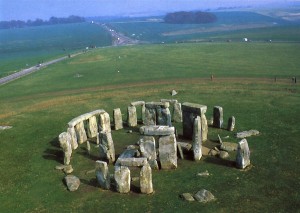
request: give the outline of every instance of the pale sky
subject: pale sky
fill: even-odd
[[[235,6],[258,6],[262,4],[271,6],[275,3],[300,2],[300,0],[0,0],[0,21],[9,20],[26,20],[30,19],[33,20],[37,18],[48,19],[52,16],[61,17],[66,17],[70,15],[77,15],[85,17],[92,16],[134,15],[137,14],[151,14],[169,12],[183,10],[201,10],[209,8],[213,8]]]

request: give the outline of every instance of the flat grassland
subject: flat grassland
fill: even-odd
[[[300,77],[300,44],[264,43],[201,43],[195,44],[149,45],[100,49],[72,58],[0,87],[0,125],[12,125],[12,129],[0,132],[0,142],[2,149],[0,157],[1,174],[0,179],[0,212],[297,212],[300,208],[299,154],[300,146],[299,114],[300,96],[299,84],[292,84],[291,77]],[[75,170],[74,174],[82,180],[78,191],[72,193],[67,190],[63,182],[64,174],[54,169],[63,159],[63,154],[58,145],[57,135],[66,130],[66,124],[74,117],[96,109],[105,109],[111,116],[114,108],[120,107],[126,120],[126,108],[130,102],[135,100],[156,101],[162,98],[174,98],[181,102],[192,102],[208,105],[207,119],[211,117],[213,105],[223,106],[225,126],[228,118],[233,115],[236,117],[236,128],[233,133],[222,129],[209,128],[209,140],[216,141],[219,133],[221,137],[230,136],[226,141],[239,142],[234,136],[234,132],[252,129],[258,129],[261,135],[247,139],[251,150],[252,169],[245,171],[240,171],[234,167],[235,153],[230,153],[230,159],[223,160],[212,157],[203,157],[199,163],[191,160],[178,160],[178,169],[170,171],[153,171],[153,182],[155,193],[151,195],[138,194],[138,182],[133,183],[132,192],[126,195],[111,191],[101,190],[97,185],[94,174],[87,172],[94,169],[94,162],[99,154],[93,143],[91,155],[87,155],[84,143],[73,153],[72,164]],[[206,204],[185,202],[179,198],[180,194],[186,192],[194,193],[203,188],[210,190],[218,200]],[[114,143],[118,154],[128,145],[136,143],[138,139],[137,129],[130,135],[126,129],[113,132]],[[207,171],[212,175],[206,178],[197,176],[197,173]],[[179,95],[171,97],[169,92],[174,88]],[[213,81],[209,81],[212,74],[215,76]],[[177,125],[180,135],[182,126]],[[113,172],[112,165],[109,172]]]

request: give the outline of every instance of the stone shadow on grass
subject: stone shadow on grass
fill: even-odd
[[[211,156],[212,157],[206,157],[204,160],[205,162],[215,164],[222,166],[230,167],[231,168],[235,168],[235,161],[227,160],[228,159],[223,159]]]
[[[90,180],[82,179],[80,179],[81,183],[82,183],[89,186],[96,187],[96,188],[100,187],[98,184],[97,179],[95,178],[91,178]]]
[[[63,164],[64,154],[59,145],[58,139],[57,137],[55,138],[49,142],[53,148],[48,148],[44,151],[43,156],[43,158],[47,160],[52,160]]]
[[[76,153],[85,157],[93,161],[95,161],[100,160],[99,156],[96,156],[91,153],[88,153],[88,151],[86,147],[78,147],[78,151],[77,149]]]

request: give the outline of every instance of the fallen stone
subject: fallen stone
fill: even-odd
[[[223,122],[223,108],[219,106],[214,106],[213,110],[213,114],[214,118],[213,123],[214,127],[218,128],[222,128]]]
[[[210,151],[211,151],[211,149],[204,146],[202,146],[202,155],[204,156],[208,156]]]
[[[228,123],[227,130],[229,131],[233,131],[235,127],[235,118],[236,117],[232,116],[228,119]]]
[[[213,156],[217,156],[219,153],[219,152],[213,149],[212,148],[209,152],[209,155]]]
[[[219,156],[219,158],[224,159],[229,158],[229,153],[225,151],[220,151]]]
[[[178,94],[179,93],[175,90],[172,90],[171,93],[172,96],[174,96]]]
[[[132,130],[128,130],[127,133],[131,133],[130,134],[134,132]]]
[[[184,142],[177,142],[178,145],[179,143],[183,151],[187,151],[187,152],[191,150],[192,148],[192,144]]]
[[[178,103],[178,100],[174,99],[162,99],[159,101],[164,102],[168,102],[172,104]]]
[[[64,169],[63,170],[66,174],[70,174],[74,171],[72,165],[66,165]]]
[[[199,191],[194,195],[195,200],[198,200],[196,201],[204,203],[209,202],[215,200],[215,198],[213,194],[209,191],[205,190],[207,189],[203,189]]]
[[[101,188],[106,189],[110,189],[110,176],[108,168],[107,163],[103,161],[96,161],[95,170],[96,177],[99,184]]]
[[[142,135],[155,136],[163,136],[175,134],[175,129],[174,127],[164,126],[144,126],[140,127],[140,132]]]
[[[178,154],[180,158],[180,159],[184,159],[184,157],[182,149],[180,144],[178,142],[177,144],[177,148]]]
[[[181,198],[186,201],[191,201],[189,202],[195,201],[194,197],[189,193],[184,193],[180,195]]]
[[[128,167],[120,166],[115,166],[114,178],[115,180],[116,186],[116,190],[120,193],[128,193],[130,190],[130,171]]]
[[[69,191],[75,191],[79,188],[80,184],[80,179],[77,177],[73,175],[67,175],[64,179],[66,184]]]
[[[149,164],[147,164],[143,166],[140,172],[140,187],[141,193],[145,194],[149,194],[153,193],[152,173],[151,166],[150,168]]]
[[[62,170],[67,166],[65,165],[59,164],[61,165],[58,165],[54,168],[57,170]]]
[[[219,133],[218,135],[219,143],[222,144],[223,142],[220,136],[219,137]]]
[[[248,146],[247,140],[246,139],[242,139],[238,144],[236,159],[236,164],[237,168],[241,169],[245,169],[246,167],[250,165],[250,150]]]
[[[236,134],[235,136],[238,138],[244,138],[252,136],[259,135],[259,131],[257,130],[248,130],[250,131],[245,131],[237,133]]]
[[[147,159],[148,158],[118,158],[117,162],[116,163],[117,166],[121,166],[134,167],[141,167],[148,164]]]
[[[0,126],[0,130],[4,130],[11,129],[13,127],[11,126]]]
[[[206,177],[210,175],[208,171],[207,170],[204,172],[198,173],[197,176],[199,176]]]
[[[132,177],[131,180],[131,182],[135,182],[140,181],[140,177]]]
[[[121,153],[118,159],[125,158],[131,158],[138,157],[140,154],[138,150],[136,148],[132,147],[126,147],[128,148],[124,150],[123,153]]]
[[[145,101],[134,101],[136,102],[131,102],[131,106],[140,106],[145,105]]]
[[[220,147],[221,150],[229,152],[234,151],[238,150],[237,149],[237,145],[238,146],[236,143],[227,142],[223,142]]]

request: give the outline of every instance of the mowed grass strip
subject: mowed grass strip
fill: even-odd
[[[0,212],[71,212],[80,212],[84,211],[95,212],[196,212],[200,210],[204,212],[275,212],[296,212],[299,208],[299,160],[298,151],[300,146],[296,139],[300,136],[298,125],[299,105],[299,85],[291,83],[290,77],[300,75],[293,66],[299,63],[294,55],[298,50],[292,46],[276,45],[273,57],[280,59],[285,55],[286,65],[276,83],[273,77],[279,75],[279,62],[268,64],[272,69],[265,70],[249,62],[244,44],[234,44],[235,51],[228,47],[232,44],[206,45],[181,45],[128,47],[99,50],[52,66],[24,78],[0,87],[0,123],[13,126],[12,130],[0,131],[0,143],[3,148],[0,158],[0,165],[2,169],[0,185]],[[113,108],[120,107],[126,121],[126,109],[129,103],[136,100],[156,101],[162,98],[175,98],[180,102],[188,101],[208,105],[207,118],[211,118],[213,106],[218,105],[223,106],[225,128],[228,118],[233,115],[237,118],[236,128],[234,132],[209,128],[209,139],[215,141],[219,133],[221,137],[230,136],[223,141],[238,142],[233,136],[235,132],[257,128],[262,134],[248,139],[253,167],[248,171],[243,172],[232,166],[236,153],[230,153],[230,158],[226,160],[205,157],[199,162],[188,160],[178,160],[178,170],[170,171],[153,171],[153,181],[155,193],[151,196],[137,193],[138,182],[133,184],[137,187],[127,195],[122,195],[115,192],[102,190],[97,187],[94,173],[86,173],[94,168],[94,163],[98,155],[98,150],[92,142],[92,155],[87,155],[85,144],[81,145],[74,153],[72,159],[74,174],[80,178],[82,183],[78,191],[72,193],[68,192],[62,180],[65,174],[53,168],[63,161],[63,154],[58,145],[57,135],[66,129],[67,122],[79,115],[97,109],[104,109],[112,115]],[[214,81],[209,81],[213,68],[206,71],[199,61],[214,57],[218,62],[225,54],[240,55],[239,62],[235,68],[233,59],[228,66],[233,68],[232,72],[224,73],[221,69],[224,64],[216,65]],[[211,191],[217,198],[216,202],[205,204],[184,202],[179,198],[180,194],[186,192],[194,193],[203,188]],[[128,134],[126,129],[112,132],[118,155],[127,145],[136,143],[139,137],[136,127],[133,134]],[[250,53],[270,53],[269,49],[255,44]],[[117,74],[114,62],[120,56],[120,61],[127,56],[127,60],[119,63],[124,67]],[[197,176],[197,173],[208,170],[211,176],[205,178]],[[253,56],[252,63],[263,64],[261,57]],[[251,66],[255,74],[248,73],[248,68],[240,68],[240,64]],[[169,94],[172,89],[178,90],[178,95],[173,97]],[[180,61],[181,69],[176,69],[175,61]],[[98,55],[105,59],[97,61]],[[239,76],[234,70],[240,70]],[[284,54],[279,50],[286,50]],[[111,165],[110,172],[114,172]],[[166,70],[161,73],[157,70]],[[79,79],[76,74],[82,75]]]

